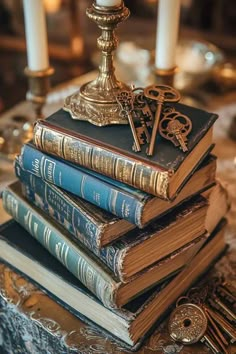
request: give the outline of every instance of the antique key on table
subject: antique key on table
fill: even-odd
[[[132,91],[124,90],[122,91],[121,91],[117,94],[116,99],[121,108],[121,114],[123,114],[128,120],[130,125],[134,140],[133,150],[137,152],[141,151],[141,149],[138,137],[136,131],[132,115],[132,112],[134,108],[134,95]]]
[[[173,339],[184,344],[191,344],[195,343],[199,340],[204,343],[215,353],[223,353],[227,354],[229,353],[227,349],[229,343],[223,334],[227,335],[231,343],[233,343],[235,339],[235,332],[231,325],[216,312],[211,309],[206,303],[210,292],[211,288],[207,286],[203,288],[191,288],[186,296],[179,298],[176,304],[176,308],[172,313],[169,322],[169,326],[168,326],[170,335]],[[181,305],[179,305],[184,299],[185,303]]]
[[[164,102],[177,102],[179,101],[181,97],[179,92],[173,88],[169,86],[165,85],[150,85],[144,89],[144,95],[148,98],[157,101],[157,107],[154,120],[153,127],[150,144],[147,153],[147,155],[152,156],[153,154],[155,142],[159,124],[162,109]]]
[[[225,346],[228,346],[228,341],[223,337],[222,330],[229,338],[231,343],[234,343],[236,340],[236,331],[229,321],[226,320],[218,311],[214,310],[209,306],[215,298],[216,296],[215,294],[218,287],[221,284],[217,278],[211,281],[203,288],[194,288],[190,289],[187,295],[191,302],[196,302],[201,305],[201,307],[204,311],[208,319],[208,321],[214,329],[214,333],[213,334],[218,343],[222,348],[225,353],[227,353]],[[222,301],[220,302],[224,309],[226,307]]]
[[[164,113],[160,123],[159,131],[160,135],[166,139],[171,141],[175,146],[179,146],[182,151],[184,152],[188,151],[188,148],[186,144],[187,140],[187,135],[191,132],[192,128],[192,123],[188,116],[185,115],[179,112],[175,111],[175,109],[167,109]]]
[[[188,345],[196,343],[200,341],[207,344],[208,347],[216,354],[222,354],[221,350],[219,347],[207,332],[208,322],[207,316],[200,306],[192,303],[188,303],[177,306],[170,316],[168,327],[171,338],[178,342],[180,342],[183,344]]]

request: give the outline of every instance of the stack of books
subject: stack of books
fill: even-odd
[[[2,228],[0,243],[0,259],[36,283],[56,300],[85,321],[95,324],[130,347],[136,348],[174,302],[214,261],[225,250],[224,231],[226,222],[224,218],[229,205],[226,191],[215,178],[216,158],[211,152],[213,147],[212,132],[216,115],[180,104],[174,104],[176,109],[191,119],[193,127],[188,139],[188,152],[184,153],[169,141],[157,136],[154,156],[148,158],[144,152],[136,153],[131,151],[132,135],[129,127],[124,125],[98,128],[86,122],[73,120],[68,113],[61,109],[45,120],[36,121],[34,132],[34,141],[23,145],[22,154],[15,159],[15,170],[18,181],[6,188],[3,193],[4,208],[15,219]]]

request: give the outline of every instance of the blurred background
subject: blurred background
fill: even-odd
[[[223,70],[227,61],[228,75],[234,75],[232,69],[236,61],[236,6],[234,0],[181,0],[180,46],[177,60],[182,72],[191,72],[190,85],[185,81],[187,77],[179,77],[177,88],[181,89],[187,87],[188,91],[196,86],[196,73],[198,78],[202,75],[201,82],[197,82],[198,86],[208,81],[210,88],[220,91],[236,86],[234,81],[229,83],[222,81]],[[96,25],[86,17],[85,12],[87,6],[91,4],[91,0],[44,0],[47,14],[47,22],[50,62],[55,69],[55,73],[51,80],[53,86],[89,71],[98,66],[99,58],[96,48],[96,39],[100,34]],[[27,80],[24,74],[24,69],[27,65],[22,2],[18,0],[0,0],[0,113],[6,111],[19,101],[24,100],[27,88]],[[148,80],[155,45],[157,14],[157,0],[126,0],[125,4],[131,11],[131,17],[118,28],[120,46],[116,55],[117,74],[123,75],[122,71],[130,67],[128,79],[141,84]],[[209,76],[209,70],[215,69],[216,65],[221,71]],[[202,41],[206,41],[216,46],[211,48],[203,46]]]

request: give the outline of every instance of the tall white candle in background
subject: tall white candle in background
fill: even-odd
[[[180,8],[180,0],[159,0],[158,7],[157,28],[156,43],[155,64],[156,68],[165,70],[172,69],[176,66],[176,47],[177,43],[179,26]]]
[[[120,6],[122,2],[122,0],[96,0],[96,4],[100,6],[109,7],[116,6]]]
[[[26,37],[27,48],[28,68],[33,71],[43,70],[48,68],[49,66],[48,52],[47,37],[46,24],[45,13],[43,4],[43,0],[24,0],[23,4],[24,8],[25,29]]]

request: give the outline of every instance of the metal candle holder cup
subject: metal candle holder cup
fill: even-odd
[[[115,70],[113,64],[113,56],[112,52],[117,48],[118,40],[115,34],[115,29],[118,25],[120,23],[127,19],[130,13],[123,3],[120,6],[108,7],[97,6],[95,2],[86,11],[87,16],[95,22],[102,31],[101,35],[97,40],[97,45],[101,52],[101,63],[98,76],[95,80],[82,85],[79,91],[65,99],[64,110],[68,111],[74,119],[89,121],[91,123],[98,126],[103,126],[111,124],[127,124],[128,122],[127,118],[120,115],[120,109],[116,99],[117,94],[121,90],[130,90],[130,88],[125,84],[117,80],[114,72]]]
[[[43,105],[45,104],[46,100],[46,96],[49,91],[50,87],[50,81],[49,77],[54,74],[54,68],[50,67],[44,70],[37,70],[39,71],[30,70],[27,66],[24,71],[26,76],[28,77],[29,88],[26,95],[27,100],[31,101],[33,105],[35,112],[36,118],[44,118],[42,111]]]
[[[178,67],[177,66],[171,69],[162,69],[154,68],[154,73],[155,83],[161,85],[175,86],[174,85],[174,79],[175,75],[178,71]]]

